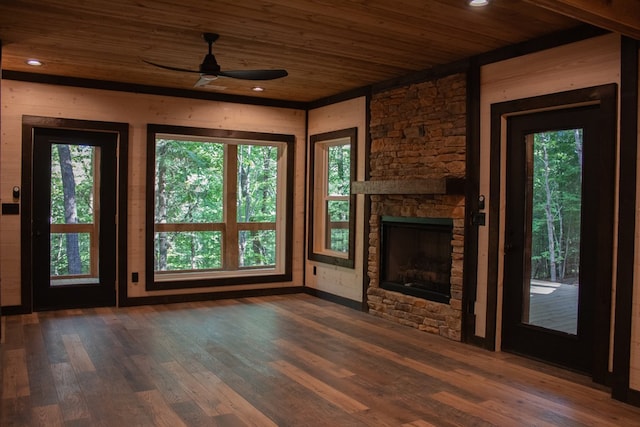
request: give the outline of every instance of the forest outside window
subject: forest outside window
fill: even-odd
[[[356,160],[356,144],[357,128],[352,128],[311,136],[311,172],[311,197],[310,218],[309,259],[321,262],[353,268],[354,264],[355,220],[355,196],[351,194],[351,182],[355,180]]]
[[[148,177],[148,188],[152,195],[147,200],[147,218],[152,227],[147,226],[147,271],[154,283],[147,282],[149,289],[159,289],[257,283],[290,280],[291,270],[290,249],[291,217],[293,136],[258,133],[148,125],[149,166],[152,172]]]

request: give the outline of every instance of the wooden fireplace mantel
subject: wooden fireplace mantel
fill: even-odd
[[[464,194],[464,178],[435,178],[432,179],[394,180],[355,181],[351,183],[351,194],[396,194],[447,195],[460,195]]]

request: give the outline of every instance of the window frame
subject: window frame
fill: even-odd
[[[317,249],[318,242],[326,242],[327,227],[325,225],[327,220],[326,212],[319,204],[331,200],[332,196],[324,194],[320,195],[315,191],[319,188],[326,190],[324,182],[318,186],[317,179],[326,180],[328,172],[327,163],[322,164],[322,170],[318,171],[316,152],[320,146],[344,145],[335,141],[348,140],[350,145],[350,165],[349,169],[350,185],[356,180],[357,166],[357,128],[353,127],[309,136],[310,137],[309,172],[308,240],[308,260],[349,268],[355,268],[355,232],[356,210],[356,195],[350,192],[348,197],[349,203],[349,236],[348,240],[349,248],[345,254],[325,248]],[[319,219],[318,211],[323,213]]]
[[[146,250],[146,273],[145,290],[182,289],[208,287],[244,285],[292,281],[293,232],[294,178],[294,147],[295,135],[176,126],[153,124],[147,124],[146,219],[145,244]],[[156,227],[155,220],[155,195],[156,139],[167,135],[198,141],[215,140],[220,143],[225,143],[225,152],[230,145],[242,145],[245,140],[247,144],[264,145],[277,142],[283,146],[282,155],[286,157],[283,162],[284,168],[278,179],[285,181],[284,191],[278,191],[277,202],[284,218],[276,218],[276,231],[278,226],[282,226],[280,242],[284,242],[285,248],[276,248],[279,257],[283,258],[274,268],[268,267],[263,268],[249,267],[237,270],[218,270],[163,272],[158,275],[154,265],[155,252],[154,248]],[[236,226],[231,231],[237,232],[246,229],[236,222]],[[230,240],[237,242],[237,235]],[[237,176],[233,179],[237,186]],[[233,201],[234,207],[237,201]]]
[[[57,234],[64,236],[68,234],[88,234],[89,238],[89,269],[88,273],[59,275],[51,276],[51,281],[57,283],[54,285],[64,285],[71,282],[76,279],[99,279],[99,263],[100,249],[99,245],[100,225],[100,202],[99,197],[94,197],[93,203],[91,208],[92,212],[92,222],[72,223],[54,222],[53,217],[50,226],[50,235]],[[84,145],[92,148],[92,194],[97,196],[100,192],[100,188],[101,152],[102,147],[98,145]],[[52,143],[52,151],[55,144],[64,144],[64,142]]]

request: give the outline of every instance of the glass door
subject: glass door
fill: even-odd
[[[526,250],[528,258],[525,263],[530,270],[529,274],[530,280],[525,283],[523,310],[523,323],[576,336],[578,331],[578,307],[580,288],[580,245],[581,241],[583,128],[538,132],[526,135],[525,142],[527,149],[532,151],[526,156],[533,162],[529,166],[531,185],[531,198],[528,202],[531,208],[525,213],[532,215],[526,226],[530,229],[531,237]]]
[[[598,106],[593,106],[516,116],[508,119],[505,249],[502,348],[589,373],[593,373],[594,335],[599,325],[608,325],[608,307],[600,307],[597,296],[610,293],[612,248],[613,194],[613,144],[599,144]]]
[[[47,129],[36,129],[34,141],[33,218],[33,278],[34,306],[35,310],[108,305],[115,305],[115,151],[117,141],[115,135],[106,133]]]

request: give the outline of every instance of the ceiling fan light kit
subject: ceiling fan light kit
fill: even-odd
[[[153,66],[172,71],[195,73],[200,73],[200,79],[195,83],[194,87],[200,87],[205,85],[219,77],[225,77],[246,80],[271,80],[285,77],[289,74],[285,69],[247,70],[242,70],[222,71],[221,68],[212,52],[212,45],[220,36],[214,33],[204,33],[203,36],[208,45],[208,52],[205,56],[197,71],[188,69],[164,65],[145,60],[142,61]]]

